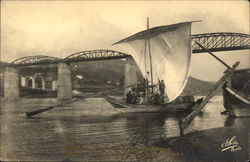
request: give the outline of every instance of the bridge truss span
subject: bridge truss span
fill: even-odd
[[[197,45],[196,42],[197,42],[207,49],[213,52],[226,51],[237,50],[250,49],[250,34],[234,33],[226,33],[214,33],[196,34],[191,36],[192,45],[192,49],[193,53],[202,53],[207,51]],[[104,49],[99,50],[95,50],[83,51],[72,54],[67,57],[63,59],[58,58],[49,56],[40,55],[34,56],[30,56],[19,58],[12,62],[10,66],[26,66],[33,65],[52,64],[56,64],[60,62],[68,63],[72,62],[93,61],[102,60],[121,59],[131,57],[131,55],[117,51]]]
[[[72,54],[64,59],[63,58],[63,62],[67,62],[65,63],[72,62],[91,61],[102,60],[119,59],[130,57],[130,56],[131,55],[120,52],[111,50],[92,50],[88,51],[83,51]]]
[[[192,42],[192,49],[193,53],[199,53],[206,52],[206,51],[200,48],[196,43],[197,42],[207,49],[213,52],[221,51],[240,50],[246,49],[250,49],[250,35],[246,34],[238,33],[207,33],[203,34],[199,34],[193,35],[191,36]]]
[[[29,56],[20,58],[15,60],[10,63],[13,65],[33,65],[48,64],[55,64],[61,61],[61,59],[55,57],[49,56],[39,55],[35,55],[37,56]]]

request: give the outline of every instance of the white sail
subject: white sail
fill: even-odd
[[[187,81],[189,73],[191,58],[191,22],[185,22],[183,23],[156,27],[151,29],[140,32],[122,40],[116,43],[116,49],[122,52],[130,54],[135,60],[143,75],[146,76],[146,72],[150,71],[149,66],[149,61],[148,56],[145,61],[145,40],[148,36],[150,40],[152,58],[153,76],[154,83],[158,83],[158,79],[163,80],[166,86],[165,91],[168,97],[170,102],[177,98],[183,90]],[[147,65],[145,68],[145,64]]]

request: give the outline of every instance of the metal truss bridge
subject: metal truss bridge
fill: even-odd
[[[92,50],[88,51],[84,51],[76,53],[70,55],[64,59],[63,60],[63,61],[68,63],[69,62],[77,62],[88,61],[105,60],[116,59],[120,59],[130,57],[130,56],[131,55],[120,52],[111,50]]]
[[[72,54],[67,57],[63,59],[58,58],[54,57],[46,56],[42,55],[32,56],[23,57],[15,60],[9,65],[20,66],[36,65],[51,64],[56,64],[62,62],[67,63],[74,62],[93,61],[101,60],[120,59],[130,57],[130,55],[121,52],[110,50],[92,50],[88,51],[85,51],[79,52]]]
[[[224,51],[239,50],[250,49],[250,35],[246,34],[238,33],[207,33],[205,34],[199,34],[193,35],[191,36],[192,44],[192,49],[193,53],[201,53],[206,52],[205,50],[200,48],[196,43],[197,42],[207,49],[213,52]],[[101,60],[120,59],[130,57],[132,57],[128,54],[126,54],[121,52],[110,50],[91,50],[89,51],[85,51],[74,53],[63,59],[58,58],[49,56],[45,56],[43,55],[23,57],[13,61],[10,65],[15,66],[41,65],[44,64],[55,64],[61,62],[62,62],[68,63],[73,62],[92,61]]]
[[[193,53],[199,53],[206,52],[197,45],[196,42],[200,43],[202,46],[209,50],[213,52],[224,51],[237,50],[250,49],[250,35],[246,34],[236,33],[206,33],[204,34],[199,34],[193,35],[191,36],[192,42],[192,47]]]
[[[59,62],[60,60],[61,62],[61,59],[54,57],[41,55],[37,55],[35,56],[30,56],[24,57],[17,59],[12,62],[11,63],[11,64],[20,65],[28,65],[43,64],[54,64]]]

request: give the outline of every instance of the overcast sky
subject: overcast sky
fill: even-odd
[[[200,2],[190,1],[121,1],[117,2],[113,1],[95,1],[91,2],[85,1],[41,1],[37,2],[29,1],[1,1],[1,60],[10,62],[20,57],[36,55],[45,55],[63,58],[73,53],[80,51],[96,49],[112,49],[111,44],[123,38],[131,35],[145,29],[146,25],[146,17],[150,17],[150,26],[152,27],[182,22],[185,21],[202,20],[202,22],[192,24],[192,34],[215,32],[236,32],[249,34],[249,3],[246,1],[204,1]],[[193,54],[191,70],[191,75],[199,79],[213,81],[217,80],[225,69],[225,67],[211,57],[209,54],[204,53],[202,54]],[[250,68],[250,57],[249,50],[240,50],[242,51],[219,52],[215,54],[230,65],[237,61],[241,61],[240,68]]]

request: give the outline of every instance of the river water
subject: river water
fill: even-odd
[[[38,115],[30,119],[25,119],[25,112],[57,104],[62,102],[56,99],[28,99],[23,98],[18,100],[7,100],[1,99],[1,160],[27,160],[40,161],[48,160],[71,161],[75,160],[88,161],[94,160],[99,161],[103,160],[108,161],[128,160],[129,161],[184,161],[180,155],[177,155],[169,149],[156,148],[155,144],[169,137],[180,136],[178,121],[179,117],[171,116],[164,113],[125,113],[121,114],[117,113],[107,101],[102,98],[86,98],[64,106],[58,107]],[[186,132],[190,132],[233,125],[246,126],[250,123],[250,119],[232,119],[219,113],[224,110],[221,96],[215,96],[206,107],[202,115],[197,116],[188,128]]]

